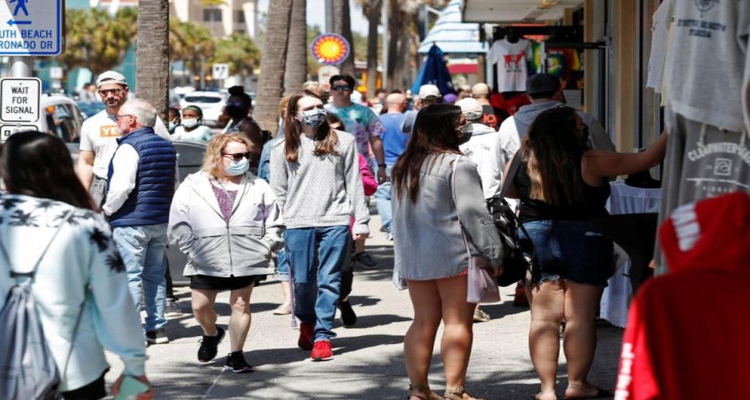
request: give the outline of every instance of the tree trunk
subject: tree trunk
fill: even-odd
[[[254,116],[261,128],[270,131],[275,137],[278,126],[278,104],[281,98],[283,90],[283,80],[285,71],[287,54],[287,39],[290,29],[293,0],[274,0],[269,2],[267,18],[266,36],[261,57],[261,70],[259,78],[257,92],[262,94],[259,98],[255,109]],[[295,29],[307,29],[299,26]]]
[[[137,23],[136,76],[136,82],[135,91],[139,97],[152,104],[157,110],[163,119],[166,115],[168,100],[169,63],[168,59],[169,49],[168,41],[169,0],[139,0]]]
[[[368,30],[367,65],[367,96],[371,99],[374,97],[377,85],[378,47],[379,38],[378,33],[378,27],[381,18],[382,0],[370,0],[367,6]]]
[[[334,0],[334,32],[344,37],[349,42],[350,51],[348,56],[339,66],[341,73],[345,73],[355,76],[354,57],[354,53],[353,36],[351,28],[351,14],[349,0]]]
[[[307,58],[308,50],[306,34],[306,0],[293,0],[293,5],[291,17],[291,25],[289,30],[288,59],[284,79],[285,94],[291,94],[301,89],[302,84],[307,80]]]
[[[396,89],[402,89],[400,80],[396,80],[397,68],[405,60],[399,59],[399,41],[404,33],[403,18],[403,13],[399,5],[399,0],[389,0],[389,19],[388,23],[389,27],[388,59],[387,72],[387,79],[389,91]]]

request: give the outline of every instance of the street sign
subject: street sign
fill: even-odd
[[[64,0],[33,0],[32,7],[28,7],[29,0],[0,0],[0,56],[37,56],[41,55],[54,56],[62,54],[64,46],[63,26]]]
[[[330,89],[329,81],[332,76],[340,74],[339,68],[331,65],[324,65],[319,68],[318,73],[318,80],[319,84],[323,86],[328,90]]]
[[[31,131],[37,131],[41,129],[35,125],[0,125],[0,142],[5,142],[10,135],[20,132]]]
[[[214,80],[224,80],[229,78],[229,64],[223,63],[216,63],[212,65],[212,76]]]
[[[5,123],[10,122],[14,123],[23,122],[37,122],[40,118],[41,79],[36,78],[4,78],[0,80],[0,120]]]
[[[314,58],[320,63],[324,65],[336,65],[340,64],[349,56],[350,50],[350,45],[346,39],[341,35],[330,33],[322,34],[315,38],[311,44],[311,51]]]

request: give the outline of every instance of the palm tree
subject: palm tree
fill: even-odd
[[[289,34],[289,42],[287,54],[288,59],[285,73],[284,82],[285,93],[292,93],[300,89],[302,85],[307,79],[307,56],[308,52],[307,48],[306,27],[306,12],[307,0],[293,0],[293,5],[291,19],[291,24]]]
[[[378,27],[381,18],[382,0],[359,0],[358,2],[362,8],[364,14],[368,20],[367,55],[367,80],[366,84],[368,97],[372,98],[376,90],[377,82],[378,50]]]
[[[137,24],[136,77],[136,92],[138,96],[152,104],[162,115],[166,115],[168,105],[169,41],[169,0],[139,0]]]
[[[274,0],[269,2],[266,33],[261,59],[261,71],[258,83],[259,100],[255,112],[255,118],[262,128],[270,131],[275,136],[277,129],[278,114],[277,109],[283,90],[283,79],[286,66],[287,46],[287,39],[289,31],[293,0]]]
[[[351,75],[355,75],[354,60],[353,34],[351,28],[351,14],[349,0],[334,0],[333,10],[334,16],[334,32],[344,37],[350,45],[350,53],[340,66],[341,73],[347,73]]]

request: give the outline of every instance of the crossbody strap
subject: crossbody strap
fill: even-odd
[[[462,235],[462,236],[470,261],[472,256],[468,242],[466,238],[466,234],[459,214],[459,209],[458,205],[456,201],[456,184],[456,175],[457,163],[463,156],[459,155],[452,162],[451,188],[452,197],[456,208],[456,213],[458,217],[458,220]]]
[[[508,190],[518,171],[520,165],[520,161],[521,157],[516,153],[512,159],[508,174],[505,178],[501,189],[498,195],[503,199]]]

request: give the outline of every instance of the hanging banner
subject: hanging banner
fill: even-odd
[[[336,65],[342,63],[348,56],[350,52],[350,45],[346,39],[340,35],[336,34],[322,34],[313,40],[311,47],[311,51],[314,58],[320,63],[324,65]]]

